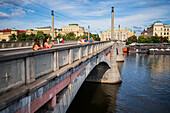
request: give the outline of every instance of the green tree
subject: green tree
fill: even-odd
[[[17,35],[13,34],[9,36],[9,41],[15,41],[16,40],[16,36]]]
[[[134,35],[130,37],[129,36],[128,41],[133,42],[137,42],[137,37]]]
[[[76,34],[75,36],[74,32],[71,32],[66,35],[66,40],[75,40],[76,38]]]
[[[59,39],[63,36],[59,33],[55,38],[56,41],[58,39],[59,37]]]
[[[167,42],[168,44],[168,37],[163,37],[163,42]]]
[[[152,39],[153,38],[149,36],[146,38],[144,38],[144,43],[153,43]]]
[[[43,32],[42,31],[38,31],[36,36],[34,37],[37,38],[40,40],[43,40],[45,37]]]
[[[81,38],[84,39],[89,36],[85,35],[82,35]]]
[[[6,39],[2,39],[2,42],[6,42]]]
[[[128,45],[132,43],[131,41],[126,41],[126,45]]]
[[[20,33],[22,34],[18,34],[17,37],[17,41],[26,41],[26,37],[27,37],[26,33]]]
[[[152,39],[153,43],[160,43],[161,38],[156,35],[157,36],[153,36]]]
[[[95,42],[96,41],[100,41],[99,35],[97,34],[92,34],[92,36]]]
[[[26,41],[33,41],[35,38],[35,34],[31,33],[32,34],[28,35],[27,34]]]
[[[143,36],[139,36],[137,41],[139,42],[137,43],[145,43],[145,40]]]

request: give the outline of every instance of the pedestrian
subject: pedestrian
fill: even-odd
[[[43,40],[43,45],[44,49],[53,48],[51,47],[56,44],[53,42],[52,45],[50,45],[48,44],[49,40],[49,37],[45,37],[44,42]]]
[[[89,42],[87,40],[87,36],[84,40],[84,42]]]
[[[62,39],[61,43],[65,43],[64,42],[63,38],[60,39]]]
[[[62,38],[60,38],[60,43],[62,43]]]
[[[78,40],[78,44],[81,44],[82,43],[82,39],[80,37]]]
[[[89,41],[91,43],[95,42],[94,41],[92,36]]]
[[[35,42],[32,49],[35,50],[43,49],[43,47],[41,45],[41,41],[38,39],[33,40],[35,41]]]
[[[60,42],[60,39],[58,37],[57,39],[57,44],[61,43]]]

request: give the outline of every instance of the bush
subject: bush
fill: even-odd
[[[6,42],[6,39],[2,39],[2,42]]]
[[[128,45],[132,43],[131,41],[126,41],[126,45]]]

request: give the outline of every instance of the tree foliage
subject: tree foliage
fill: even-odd
[[[13,34],[9,36],[9,41],[15,41],[16,40],[16,36],[17,35]]]
[[[85,35],[83,35],[75,37],[77,36],[73,33],[75,32],[71,32],[67,34],[62,36],[61,34],[57,34],[59,35],[55,37],[55,39],[60,38],[58,39],[63,38],[65,40],[78,40],[80,38],[84,39],[89,36]],[[96,41],[99,41],[100,39],[98,34],[90,34],[90,37],[94,37],[92,38]]]
[[[139,36],[138,39],[138,43],[159,43],[168,42],[168,37],[164,37],[160,36],[159,38],[159,36],[155,36],[151,37],[149,36],[145,38],[143,36]]]
[[[137,38],[134,34],[133,36],[129,37],[127,40],[131,42],[137,42]]]
[[[50,34],[46,34],[41,31],[38,31],[36,35],[32,33],[29,35],[25,33],[21,33],[16,36],[15,34],[10,35],[9,37],[9,41],[34,41],[34,39],[38,39],[37,38],[41,40],[42,40],[47,36],[51,39],[52,38]]]
[[[160,43],[167,42],[168,44],[168,37],[157,36],[156,34],[156,36],[152,36],[152,37],[149,36],[144,38],[143,36],[139,36],[138,39],[135,40],[135,37],[132,36],[131,38],[130,36],[126,42],[126,44],[129,44],[134,42],[143,43]]]

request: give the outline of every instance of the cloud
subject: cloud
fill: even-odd
[[[51,24],[47,21],[43,21],[45,22],[39,21],[35,22],[29,21],[24,21],[13,19],[11,21],[5,20],[2,22],[4,23],[0,22],[0,25],[1,29],[10,28],[22,29],[26,29],[33,28],[34,29],[36,27],[41,27],[48,26]]]
[[[25,10],[24,12],[22,8],[17,8],[19,9],[12,9],[12,13],[11,16],[14,17],[24,17],[26,15],[25,12]]]
[[[10,18],[10,15],[3,12],[0,12],[0,19],[5,19]]]
[[[85,4],[86,3],[91,3],[87,0],[83,0]]]
[[[29,9],[25,9],[26,11],[30,13],[34,13],[36,11]]]
[[[151,0],[151,1],[142,2],[134,4],[137,6],[139,6],[143,7],[144,6],[153,7],[165,5],[169,5],[170,3],[170,1],[155,1]]]
[[[26,0],[1,0],[0,3],[0,7],[8,7],[9,5],[16,6],[23,6],[26,2]]]
[[[142,32],[143,31],[143,27],[133,26],[133,30],[135,30],[137,32]]]

